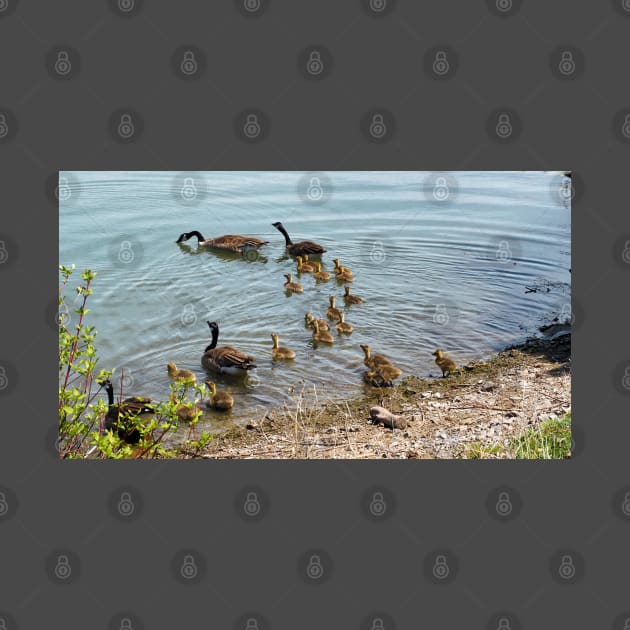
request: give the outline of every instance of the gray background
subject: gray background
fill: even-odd
[[[625,330],[628,319],[628,266],[620,257],[629,227],[627,192],[630,145],[619,123],[630,109],[630,14],[623,2],[517,1],[503,14],[485,1],[399,0],[373,16],[360,0],[272,0],[251,16],[231,2],[145,0],[124,16],[113,10],[117,2],[76,0],[45,2],[0,0],[0,108],[10,129],[0,141],[1,237],[9,257],[0,267],[3,299],[0,362],[9,381],[0,392],[0,486],[6,500],[0,523],[0,617],[8,628],[125,628],[168,628],[245,627],[250,616],[259,628],[373,628],[376,615],[386,628],[498,628],[503,614],[510,628],[623,628],[630,611],[630,524],[621,507],[628,483],[628,392],[619,383],[630,357]],[[513,462],[64,462],[55,458],[57,338],[50,316],[57,289],[57,209],[48,178],[60,169],[289,169],[333,171],[337,169],[573,169],[578,176],[573,207],[575,454],[573,461],[537,463]],[[233,121],[248,108],[263,112],[266,129],[260,142],[243,142]],[[364,136],[361,120],[367,111],[385,109],[394,134],[377,143]],[[112,115],[131,109],[141,134],[124,143],[112,133]],[[507,485],[519,510],[503,523],[491,509],[497,488]],[[171,55],[194,46],[199,53],[198,77],[181,77]],[[368,518],[363,497],[373,488],[384,489],[389,508],[386,519]],[[512,112],[516,137],[502,143],[492,133],[491,116],[502,110]],[[306,78],[301,60],[309,46],[322,48],[326,68],[319,79]],[[424,54],[438,46],[451,52],[448,76],[433,76]],[[237,499],[251,487],[259,487],[262,513],[249,523]],[[438,550],[445,550],[452,570],[449,580],[436,584],[428,568]],[[305,578],[303,561],[314,550],[325,560],[323,583]],[[193,554],[199,572],[194,580],[182,580],[178,567],[186,553]],[[136,506],[131,518],[119,516],[114,507],[126,487]],[[53,566],[61,553],[69,556],[72,579],[55,581]],[[52,67],[59,49],[70,51],[71,70],[64,79]],[[569,77],[558,73],[559,51],[572,50],[575,68]],[[576,577],[558,579],[558,557],[570,553]]]

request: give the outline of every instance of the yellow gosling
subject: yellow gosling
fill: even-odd
[[[285,290],[290,292],[299,293],[303,293],[303,286],[299,283],[292,281],[292,274],[289,273],[284,275],[287,280],[284,284]]]
[[[294,359],[296,355],[294,351],[286,347],[279,347],[279,335],[275,333],[271,333],[271,337],[273,341],[272,354],[272,358],[276,360],[289,360]]]
[[[432,354],[436,357],[435,362],[442,371],[442,376],[445,377],[457,369],[455,362],[451,359],[444,356],[444,351],[440,349],[436,349]]]

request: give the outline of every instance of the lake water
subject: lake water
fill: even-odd
[[[116,369],[115,384],[123,367],[131,385],[124,392],[162,399],[168,396],[167,361],[195,372],[201,381],[207,380],[199,360],[210,339],[206,319],[220,323],[219,345],[233,345],[256,357],[258,367],[245,378],[215,377],[216,382],[235,396],[235,407],[229,415],[207,412],[199,427],[215,431],[227,417],[237,422],[259,415],[263,408],[290,402],[303,381],[322,398],[347,396],[364,387],[361,342],[392,358],[408,374],[438,376],[432,351],[442,347],[459,363],[482,358],[535,332],[550,316],[570,317],[570,181],[560,172],[318,172],[189,172],[61,172],[60,177],[60,263],[97,271],[88,322],[96,326],[99,367]],[[270,223],[281,220],[294,240],[316,240],[328,250],[322,257],[325,270],[332,271],[335,256],[354,271],[353,292],[364,298],[366,303],[346,308],[346,320],[354,326],[353,335],[336,338],[334,346],[313,348],[310,331],[303,326],[306,311],[324,318],[331,293],[343,308],[343,286],[334,281],[316,284],[309,274],[301,274],[304,294],[285,296],[283,273],[295,272],[295,262],[286,255],[283,237]],[[206,238],[227,234],[257,235],[269,241],[252,260],[197,248],[195,238],[180,246],[175,242],[180,233],[198,229]],[[271,332],[298,354],[294,362],[277,364],[271,362]]]

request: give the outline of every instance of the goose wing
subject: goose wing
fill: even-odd
[[[298,250],[301,254],[305,253],[310,255],[311,254],[318,254],[322,253],[326,251],[320,244],[310,241],[301,241],[297,243],[294,243],[292,249]]]
[[[237,235],[225,235],[206,240],[202,243],[204,246],[217,248],[241,253],[244,248],[257,248],[268,242],[255,237],[248,237]]]
[[[220,371],[227,369],[240,369],[247,370],[256,366],[254,357],[247,355],[239,350],[229,346],[211,349],[204,353],[202,359],[202,363],[204,367]]]

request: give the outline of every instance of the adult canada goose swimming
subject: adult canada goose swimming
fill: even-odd
[[[304,262],[303,256],[297,256],[297,269],[298,273],[311,273],[316,270],[315,266],[311,263]]]
[[[196,375],[192,372],[188,370],[182,369],[178,369],[175,363],[169,362],[167,365],[167,369],[169,377],[174,380],[191,381],[196,383]]]
[[[345,321],[345,313],[341,312],[339,316],[339,322],[336,326],[336,328],[340,333],[349,334],[353,332],[353,326]]]
[[[210,398],[206,402],[206,406],[212,408],[219,410],[227,410],[232,408],[234,404],[234,399],[230,394],[224,391],[217,391],[215,382],[207,381],[206,384],[210,392]]]
[[[255,237],[235,235],[225,235],[214,238],[207,239],[198,231],[194,230],[180,235],[176,242],[179,243],[186,241],[194,236],[197,237],[199,246],[212,248],[230,251],[238,253],[251,249],[256,249],[269,242]]]
[[[347,304],[359,304],[365,302],[361,297],[354,295],[350,294],[350,287],[345,285],[344,290],[345,290],[344,297],[344,302]]]
[[[443,378],[444,377],[457,369],[455,362],[451,359],[443,355],[444,351],[440,349],[436,349],[432,354],[436,357],[435,362],[442,371]]]
[[[136,444],[140,441],[141,435],[137,427],[138,417],[142,414],[150,414],[155,412],[155,408],[150,398],[134,396],[125,399],[120,403],[114,404],[113,383],[108,379],[99,383],[105,388],[108,398],[108,404],[109,408],[104,421],[104,429],[115,431],[120,439],[129,444]]]
[[[329,330],[329,326],[325,319],[318,319],[314,317],[311,313],[305,313],[305,324],[307,328],[314,328],[314,322],[316,321],[318,325],[320,331],[325,331]]]
[[[296,256],[306,254],[312,254],[310,255],[321,254],[327,250],[321,245],[311,241],[301,241],[294,243],[291,239],[286,230],[281,222],[275,222],[271,224],[284,235],[285,239],[286,248],[290,255]]]
[[[314,322],[313,339],[320,342],[332,344],[334,343],[334,338],[330,332],[326,331],[320,331],[319,326],[316,320]]]
[[[292,274],[289,273],[284,275],[287,280],[284,284],[285,290],[289,292],[303,293],[303,286],[299,283],[292,281]]]
[[[322,265],[320,262],[316,263],[316,271],[314,271],[312,275],[316,280],[327,281],[330,279],[330,275],[328,272],[322,271]]]
[[[338,320],[340,316],[341,310],[335,306],[335,298],[332,294],[329,298],[330,305],[326,312],[327,317],[332,320]]]
[[[387,365],[393,365],[390,359],[380,354],[376,354],[372,355],[370,347],[368,344],[361,344],[360,346],[364,353],[364,364],[369,367],[374,369],[378,366]]]
[[[286,347],[279,347],[279,335],[275,333],[271,333],[271,337],[273,341],[272,354],[272,358],[276,360],[289,360],[294,359],[296,355],[294,351]]]
[[[221,373],[236,374],[243,374],[248,370],[257,367],[255,363],[254,357],[247,355],[241,351],[230,346],[216,347],[219,334],[219,325],[215,322],[207,322],[212,334],[212,342],[206,348],[201,358],[201,364],[207,370]]]

